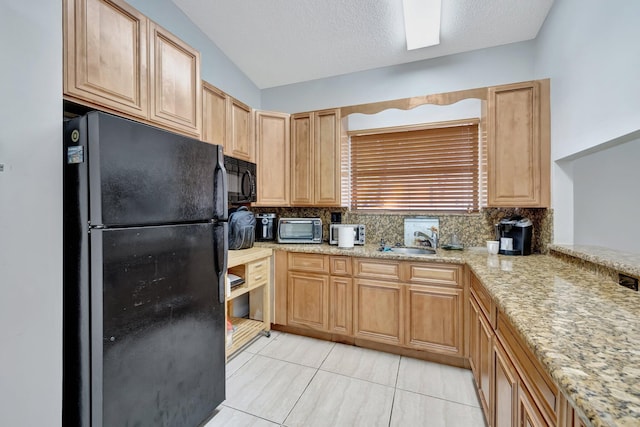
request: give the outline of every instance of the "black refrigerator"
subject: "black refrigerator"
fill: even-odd
[[[224,278],[227,261],[227,187],[222,148],[129,120],[96,111],[64,122],[64,179],[63,404],[63,426],[198,426],[208,419],[225,397],[225,355]]]

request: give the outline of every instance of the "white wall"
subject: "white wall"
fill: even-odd
[[[575,244],[594,245],[608,247],[640,254],[640,228],[636,224],[640,215],[640,195],[638,169],[638,162],[640,158],[640,138],[607,149],[586,155],[573,161],[575,221],[574,222]]]
[[[261,108],[261,92],[249,78],[210,40],[201,32],[171,0],[126,0],[129,4],[151,19],[159,24],[199,51],[201,55],[201,78],[217,87],[241,101],[255,108]]]
[[[534,41],[529,41],[502,46],[401,65],[387,67],[262,90],[262,108],[292,113],[403,98],[529,80],[533,78],[534,65],[533,61]]]
[[[552,160],[556,161],[552,176],[552,194],[554,210],[554,240],[558,243],[570,243],[582,241],[584,236],[574,233],[582,233],[582,227],[574,229],[574,224],[582,214],[581,210],[586,208],[599,209],[598,201],[593,199],[590,205],[573,205],[573,194],[578,181],[573,175],[573,158],[602,144],[606,145],[640,129],[640,81],[637,77],[640,66],[640,25],[636,22],[640,12],[640,2],[624,0],[600,1],[556,0],[537,39],[535,61],[535,78],[551,77],[551,124]],[[622,202],[630,195],[615,186],[610,189],[611,196]],[[590,226],[590,230],[599,229],[598,224],[609,219],[606,215]],[[600,176],[599,170],[593,170],[594,176]],[[635,251],[640,253],[640,242]]]
[[[58,0],[33,0],[28,2],[0,0],[0,49],[3,64],[0,68],[0,164],[4,164],[4,171],[0,173],[0,425],[13,427],[50,426],[60,425],[62,385],[62,119],[62,2]]]

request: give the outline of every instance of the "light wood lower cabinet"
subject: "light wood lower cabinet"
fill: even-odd
[[[494,333],[479,304],[473,296],[470,297],[469,324],[469,353],[470,363],[478,391],[480,402],[490,426],[492,423],[489,417],[491,413],[490,405],[492,393],[493,357],[493,349]]]
[[[520,337],[511,323],[502,312],[498,310],[476,277],[471,275],[470,282],[471,294],[469,299],[470,313],[470,362],[488,425],[494,427],[584,427],[584,424],[572,406],[560,393],[557,387],[535,356]],[[490,361],[489,367],[482,361],[488,357]],[[487,350],[483,341],[489,341],[489,352]]]
[[[325,275],[303,272],[292,272],[290,271],[288,275],[288,291],[287,320],[288,324],[293,326],[308,327],[323,331],[327,331],[329,327],[329,311],[328,307],[329,297],[329,277]]]
[[[517,425],[516,423],[518,411],[518,375],[511,361],[500,343],[496,341],[492,348],[493,353],[495,356],[495,392],[493,396],[493,406],[494,410],[493,419],[493,427],[509,427]]]
[[[354,306],[354,333],[356,337],[362,338],[394,345],[400,345],[403,341],[403,334],[402,319],[404,314],[403,309],[402,284],[368,279],[355,279]]]
[[[329,286],[329,331],[335,333],[349,336],[353,334],[352,320],[353,312],[353,279],[349,277],[341,277],[331,276]]]
[[[464,357],[465,290],[462,278],[462,266],[426,263],[290,252],[286,256],[276,253],[276,302],[276,324],[308,329],[415,350],[460,358]],[[277,312],[284,309],[287,314],[285,319]]]
[[[463,316],[464,302],[462,289],[438,286],[412,285],[405,286],[406,315],[404,315],[406,343],[408,347],[459,356],[463,355]]]

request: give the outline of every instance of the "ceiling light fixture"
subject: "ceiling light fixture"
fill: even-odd
[[[407,50],[412,50],[430,46],[438,45],[440,41],[441,5],[441,0],[403,0],[404,17],[406,38],[407,42]]]

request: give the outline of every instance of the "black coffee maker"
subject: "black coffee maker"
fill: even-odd
[[[256,218],[255,241],[271,241],[275,239],[275,235],[276,213],[262,213],[260,214],[256,214]]]
[[[495,225],[496,240],[500,241],[500,246],[499,253],[506,255],[527,255],[531,254],[532,242],[533,224],[528,218],[524,218],[520,216],[515,216],[510,218],[505,218]]]

